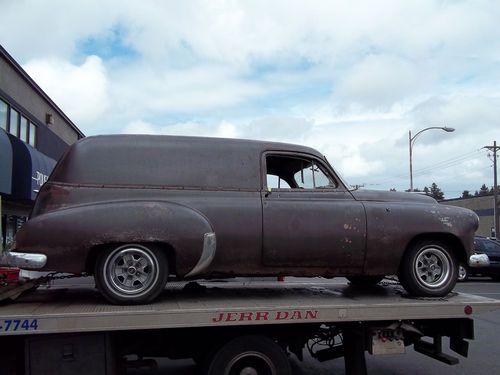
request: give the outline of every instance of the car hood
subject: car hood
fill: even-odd
[[[367,190],[355,190],[351,192],[356,200],[365,201],[395,202],[405,202],[428,203],[434,204],[438,202],[433,198],[422,193],[415,193],[387,191]]]

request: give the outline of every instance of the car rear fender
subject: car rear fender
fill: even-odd
[[[23,226],[16,236],[16,248],[20,251],[46,254],[48,259],[44,269],[67,272],[83,272],[89,255],[92,249],[102,249],[106,244],[127,243],[155,243],[168,245],[175,252],[176,272],[178,276],[193,276],[201,273],[210,264],[215,252],[215,234],[211,224],[202,213],[186,206],[171,202],[135,200],[136,201],[115,201],[84,205],[61,209],[34,217]]]

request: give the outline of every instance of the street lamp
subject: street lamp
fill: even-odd
[[[409,153],[410,175],[410,191],[413,191],[413,180],[412,161],[412,149],[416,139],[419,135],[425,131],[435,129],[442,130],[448,132],[454,132],[455,130],[454,128],[450,128],[445,126],[446,127],[430,127],[423,129],[418,132],[413,136],[412,135],[410,130],[409,133]]]

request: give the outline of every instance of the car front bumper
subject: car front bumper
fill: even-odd
[[[489,258],[488,255],[484,254],[474,254],[469,257],[469,261],[468,262],[469,266],[474,268],[481,267],[489,266],[490,264]]]
[[[33,270],[40,269],[44,267],[47,261],[47,256],[44,254],[33,253],[29,253],[13,252],[8,251],[1,254],[0,259],[0,265],[8,266],[13,267],[17,267],[23,269],[28,269]]]

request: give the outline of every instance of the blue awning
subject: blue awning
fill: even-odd
[[[46,182],[49,176],[56,164],[56,161],[33,148],[33,147],[23,142],[12,135],[8,135],[12,146],[13,155],[12,180],[12,196],[18,199],[29,200],[35,200],[37,194],[42,185]]]
[[[9,138],[7,134],[4,130],[0,128],[0,193],[11,194],[12,178],[12,164],[13,160],[12,151],[12,147]]]

